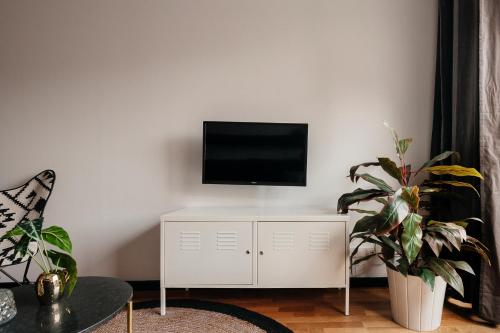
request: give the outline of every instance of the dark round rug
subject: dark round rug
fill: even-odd
[[[173,299],[167,301],[167,312],[166,316],[160,316],[160,301],[151,301],[134,303],[133,322],[133,332],[148,333],[164,332],[175,333],[292,333],[292,331],[276,321],[270,318],[255,312],[233,305],[207,301],[188,299]],[[97,329],[96,333],[126,332],[126,312],[124,311]]]

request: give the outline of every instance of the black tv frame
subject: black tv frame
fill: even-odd
[[[211,184],[234,185],[256,185],[279,186],[300,186],[304,187],[307,186],[307,171],[308,149],[308,123],[298,123],[264,122],[248,122],[226,121],[203,121],[203,143],[202,180],[202,184]],[[304,170],[305,177],[304,178],[304,182],[266,182],[250,181],[246,182],[240,181],[225,181],[207,180],[205,177],[206,144],[206,123],[239,124],[258,124],[291,125],[304,125],[306,130],[305,141],[305,149]]]

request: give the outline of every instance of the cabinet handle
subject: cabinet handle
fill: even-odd
[[[250,254],[250,251],[248,250],[246,250],[246,254]]]
[[[262,255],[265,253],[262,251],[260,251],[259,254]]]

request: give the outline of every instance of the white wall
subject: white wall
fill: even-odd
[[[159,215],[166,210],[189,205],[335,205],[340,194],[354,188],[345,177],[349,166],[381,156],[393,156],[391,138],[382,124],[386,119],[403,135],[416,139],[408,156],[419,165],[429,154],[434,81],[437,6],[435,0],[245,0],[174,0],[166,1],[98,0],[76,1],[54,0],[0,0],[0,188],[8,188],[21,183],[37,172],[50,167],[57,172],[56,188],[46,210],[46,223],[64,226],[71,234],[81,274],[115,275],[127,279],[159,279]],[[201,185],[201,125],[204,120],[309,122],[308,187],[266,187]]]

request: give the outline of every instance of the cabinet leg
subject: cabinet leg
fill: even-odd
[[[166,314],[166,289],[163,287],[161,287],[161,295],[160,299],[161,303],[160,307],[161,311],[160,312],[162,316]]]
[[[348,316],[349,316],[349,286],[347,286],[345,290],[345,315]]]

